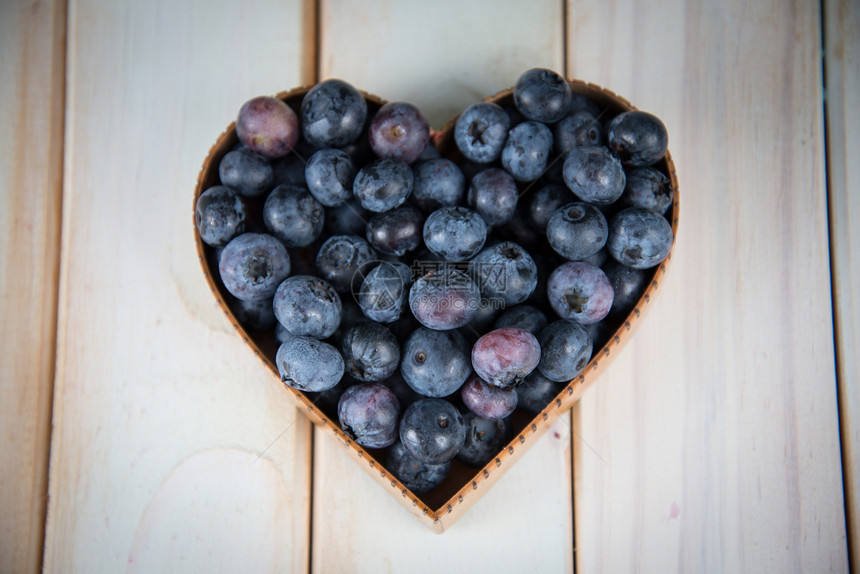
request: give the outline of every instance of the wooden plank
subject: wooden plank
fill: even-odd
[[[355,572],[400,571],[418,572],[436,570],[441,562],[456,565],[456,571],[478,568],[482,571],[568,571],[572,569],[571,494],[569,462],[569,417],[565,415],[547,435],[469,511],[441,536],[435,536],[352,462],[330,438],[317,431],[314,444],[314,481],[312,570],[320,572],[348,569]],[[562,6],[556,2],[513,3],[482,2],[458,3],[449,0],[441,3],[379,1],[360,3],[326,1],[321,5],[320,78],[339,77],[391,101],[410,101],[424,111],[433,126],[440,127],[470,103],[513,85],[520,73],[533,66],[563,69]]]
[[[639,331],[601,382],[583,398],[574,413],[575,523],[577,568],[584,572],[845,572],[847,565],[834,369],[824,162],[819,15],[818,3],[662,1],[656,2],[569,1],[568,74],[598,82],[665,120],[683,194],[679,237],[665,289]]]
[[[61,200],[62,196],[63,87],[65,44],[65,3],[59,0],[39,3],[3,2],[0,8],[0,123],[3,127],[0,142],[0,272],[0,386],[0,508],[4,508],[0,532],[0,572],[40,572],[47,493],[47,471],[55,348]]]
[[[830,228],[839,402],[847,521],[852,565],[860,568],[860,390],[857,383],[860,379],[860,361],[857,356],[860,342],[860,235],[856,223],[860,218],[860,176],[855,159],[860,156],[860,39],[860,7],[856,2],[828,0],[824,3],[825,13],[825,47],[828,191],[830,202]]]
[[[192,229],[193,193],[197,173],[210,146],[247,99],[309,81],[301,75],[305,60],[303,28],[306,6],[301,2],[260,1],[240,4],[222,1],[118,3],[76,0],[69,5],[68,92],[58,346],[45,568],[47,572],[296,571],[307,570],[311,426],[293,407],[280,383],[240,340],[214,301],[197,260]]]

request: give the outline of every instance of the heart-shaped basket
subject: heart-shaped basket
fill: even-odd
[[[350,456],[413,514],[435,532],[441,532],[456,521],[481,496],[535,443],[561,414],[569,409],[598,377],[628,341],[650,307],[668,269],[672,254],[656,267],[648,271],[647,287],[634,307],[601,347],[595,347],[590,362],[581,373],[566,385],[559,384],[560,391],[541,412],[533,416],[518,409],[510,418],[514,432],[513,437],[490,462],[480,469],[471,468],[454,461],[449,475],[441,485],[428,493],[419,495],[406,488],[384,465],[383,451],[363,449],[340,428],[336,418],[329,417],[307,394],[282,384],[274,360],[277,345],[273,330],[250,333],[240,324],[228,303],[231,298],[220,280],[214,249],[203,243],[194,224],[195,239],[200,263],[213,294],[241,339],[273,373],[272,383],[280,386],[308,418],[345,449]],[[234,121],[217,139],[203,163],[194,192],[194,206],[202,191],[220,183],[218,167],[223,156],[238,144]],[[591,98],[609,119],[623,111],[635,109],[630,102],[602,87],[578,80],[569,80],[573,92]],[[669,152],[655,167],[668,177],[674,194],[673,203],[666,214],[677,243],[679,204],[679,189],[677,175],[671,156]],[[459,153],[453,142],[454,118],[431,136],[442,156],[458,161]],[[300,87],[276,95],[294,110],[299,110],[302,99],[310,87]],[[513,107],[513,88],[500,92],[483,100]],[[369,118],[385,101],[377,96],[362,92],[367,100]]]

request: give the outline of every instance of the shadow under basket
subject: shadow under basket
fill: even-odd
[[[540,413],[533,415],[518,408],[510,418],[514,436],[487,465],[478,469],[466,466],[455,459],[449,474],[441,485],[426,494],[415,494],[407,488],[383,465],[385,449],[363,449],[340,428],[334,411],[317,406],[314,396],[289,387],[281,382],[275,363],[276,342],[273,329],[260,332],[249,331],[238,321],[228,302],[233,299],[220,280],[214,249],[202,242],[192,218],[199,261],[213,294],[241,338],[273,374],[272,382],[283,389],[300,411],[341,447],[383,488],[402,503],[404,507],[434,532],[441,533],[468,510],[551,426],[561,414],[567,411],[598,378],[631,337],[650,307],[668,269],[672,253],[659,265],[647,271],[646,287],[635,306],[625,318],[610,326],[606,340],[595,345],[591,360],[581,374],[567,384],[560,383],[558,393]],[[218,167],[223,156],[239,143],[232,122],[215,142],[202,165],[194,192],[194,206],[203,191],[220,183]],[[599,86],[578,80],[568,80],[574,93],[586,96],[596,103],[607,118],[635,108],[625,99]],[[668,152],[654,167],[668,177],[674,194],[673,203],[665,215],[677,240],[679,206],[679,190],[676,169]],[[442,156],[456,161],[461,158],[452,138],[455,119],[430,135]],[[303,97],[310,87],[302,87],[276,95],[298,113]],[[513,89],[507,89],[483,100],[513,107]],[[386,101],[363,92],[368,104],[368,118]],[[251,202],[248,208],[261,210],[263,201]],[[528,195],[530,186],[520,186],[521,193]]]

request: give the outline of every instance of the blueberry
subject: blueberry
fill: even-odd
[[[492,420],[504,419],[509,416],[516,410],[518,402],[517,391],[513,388],[503,388],[488,384],[477,376],[473,376],[461,387],[461,395],[463,402],[470,411],[482,418]]]
[[[668,148],[668,133],[664,124],[658,117],[644,111],[632,110],[620,114],[611,120],[608,127],[608,134],[609,146],[613,153],[619,157],[624,165],[631,166],[649,166],[654,164],[664,157]]]
[[[463,445],[456,456],[457,460],[470,467],[479,468],[484,466],[495,458],[509,440],[512,433],[512,427],[509,419],[493,420],[484,419],[468,411],[464,416],[464,423],[466,427],[466,437]]]
[[[505,311],[497,320],[493,327],[497,329],[507,327],[514,327],[526,330],[536,335],[547,325],[548,320],[545,314],[539,309],[531,305],[518,305]]]
[[[547,238],[551,246],[557,253],[570,260],[583,260],[598,253],[605,246],[608,236],[608,224],[604,215],[598,208],[590,204],[581,202],[572,202],[558,209],[549,220],[546,230]]]
[[[575,147],[587,145],[595,146],[603,144],[603,129],[601,125],[593,114],[584,110],[576,110],[566,115],[563,119],[553,126],[554,143],[556,153],[563,154],[568,152]]]
[[[471,372],[471,365],[465,341],[460,333],[454,330],[446,331],[436,331],[419,326],[408,338],[402,349],[401,373],[407,385],[421,395],[428,397],[445,397],[457,391],[463,384]]]
[[[519,245],[509,241],[493,244],[484,249],[471,260],[471,270],[481,291],[482,296],[489,299],[501,299],[506,306],[521,303],[528,299],[537,286],[538,278],[537,265],[529,254]]]
[[[377,251],[390,255],[402,256],[408,251],[414,250],[421,245],[423,226],[423,218],[419,209],[406,205],[392,210],[374,215],[366,225],[366,235],[369,242]]]
[[[501,155],[502,166],[518,181],[525,182],[533,181],[542,175],[546,169],[553,144],[552,131],[543,123],[532,121],[526,121],[511,129]]]
[[[639,269],[645,269],[653,267],[665,260],[671,250],[673,242],[673,233],[670,225],[664,217],[650,210],[638,208],[627,208],[614,216],[610,224],[609,238],[607,244],[610,255],[622,264]]]
[[[250,331],[263,331],[272,328],[275,324],[276,320],[273,310],[272,300],[268,298],[248,300],[236,299],[230,303],[230,307],[240,324]]]
[[[232,239],[224,249],[219,260],[220,276],[225,288],[237,299],[249,300],[265,298],[273,296],[279,284],[290,274],[290,260],[287,250],[281,242],[270,235],[254,233],[245,233]]]
[[[366,224],[372,214],[360,206],[357,199],[353,198],[339,206],[326,209],[325,235],[364,235]]]
[[[398,437],[398,416],[400,412],[399,401],[392,391],[381,383],[355,384],[344,391],[338,403],[338,418],[341,428],[358,444],[367,448],[385,448],[395,443]]]
[[[357,89],[343,80],[329,79],[317,84],[306,93],[302,101],[300,111],[302,123],[302,131],[305,139],[318,147],[343,147],[355,141],[363,130],[367,114],[367,104],[365,99]]]
[[[341,346],[347,374],[362,382],[382,381],[395,373],[400,363],[400,348],[396,338],[386,327],[374,322],[362,322],[347,329],[342,338]]]
[[[408,407],[408,405],[422,397],[407,384],[400,373],[398,372],[381,382],[392,391],[397,398],[402,408]]]
[[[478,163],[489,163],[499,158],[506,140],[511,124],[508,114],[497,104],[488,102],[480,102],[468,106],[458,117],[455,124],[454,134],[455,143],[465,158]]]
[[[625,206],[649,209],[659,214],[664,215],[672,204],[674,195],[669,178],[661,172],[651,167],[638,167],[630,170],[626,176],[626,186],[620,202]]]
[[[390,323],[396,321],[400,317],[410,281],[411,272],[408,266],[399,262],[382,262],[369,272],[362,283],[358,296],[358,302],[364,315],[374,321],[382,323]]]
[[[483,380],[492,385],[500,387],[510,387],[517,384],[535,369],[540,360],[541,350],[537,338],[531,333],[522,329],[510,327],[494,330],[482,336],[473,346],[471,355],[472,365],[475,371]]]
[[[431,329],[444,330],[459,328],[470,322],[476,313],[480,302],[480,291],[472,279],[466,274],[450,266],[443,266],[440,270],[429,272],[415,281],[410,289],[409,298],[409,306],[416,319],[423,325]]]
[[[309,245],[322,234],[324,223],[324,209],[311,195],[306,188],[293,185],[278,185],[268,196],[263,207],[263,218],[267,231],[279,239],[288,247],[301,247]]]
[[[426,119],[414,105],[403,102],[390,102],[385,104],[376,112],[369,126],[368,135],[371,147],[376,155],[381,158],[391,158],[399,160],[408,164],[414,162],[424,150],[429,140],[430,132],[429,125]]]
[[[326,148],[316,151],[309,159],[305,168],[305,178],[308,189],[317,201],[324,206],[331,207],[342,205],[352,197],[352,184],[355,173],[355,168],[351,159],[347,153],[339,149]]]
[[[586,262],[579,261],[565,263],[554,270],[549,278],[547,291],[550,304],[559,316],[564,319],[570,319],[585,325],[598,322],[607,315],[611,307],[614,295],[611,284],[601,269]]]
[[[537,370],[549,380],[557,382],[568,382],[580,373],[587,365],[593,349],[592,341],[584,327],[576,322],[562,319],[551,323],[540,332],[539,339],[542,351],[542,356]]]
[[[269,158],[276,158],[284,156],[290,153],[296,145],[299,137],[299,121],[294,111],[284,101],[268,96],[260,96],[247,101],[240,109],[235,126],[237,137],[245,145],[252,150]]]
[[[529,221],[534,228],[542,232],[546,230],[547,223],[556,210],[566,204],[570,203],[576,199],[565,186],[557,183],[548,183],[536,191],[532,197],[529,207]]]
[[[348,292],[353,285],[357,289],[360,284],[355,282],[363,280],[362,274],[377,257],[376,253],[366,240],[356,236],[346,235],[335,235],[326,240],[321,246],[316,258],[316,265],[320,275],[332,285],[338,292]]]
[[[603,111],[597,103],[586,95],[577,93],[573,93],[572,95],[569,114],[578,111],[583,111],[587,112],[596,118],[600,119],[603,114]]]
[[[457,206],[465,194],[465,176],[458,166],[450,160],[440,158],[419,162],[413,168],[414,179],[412,196],[421,209],[428,211],[432,211],[440,207]]]
[[[450,402],[437,398],[424,398],[413,403],[404,411],[400,426],[400,439],[406,449],[419,461],[430,464],[442,464],[453,459],[464,442],[466,429],[462,416]]]
[[[282,381],[290,387],[303,391],[318,392],[328,390],[338,384],[344,373],[344,363],[341,355],[337,349],[329,344],[310,337],[294,335],[281,344],[277,351],[275,361]]]
[[[435,254],[449,261],[464,261],[471,258],[479,252],[484,245],[488,231],[486,221],[476,212],[463,207],[443,207],[430,214],[424,222],[423,231],[423,239],[428,249]]]
[[[246,147],[243,147],[226,153],[219,163],[219,175],[222,184],[231,188],[246,197],[258,197],[269,191],[274,185],[274,174],[273,169],[268,159]]]
[[[489,225],[493,226],[500,225],[509,221],[513,218],[517,203],[519,193],[514,178],[505,170],[491,167],[480,172],[473,177],[469,186],[467,199],[470,206],[480,214]]]
[[[645,270],[632,268],[617,262],[613,259],[606,263],[603,269],[613,288],[614,294],[613,303],[609,315],[619,318],[629,313],[638,302],[647,285],[648,275]]]
[[[518,79],[515,85],[513,94],[516,107],[527,119],[547,123],[553,123],[559,121],[568,113],[572,99],[572,91],[570,85],[562,76],[550,70],[538,68],[533,68],[523,73]]]
[[[208,188],[198,197],[195,207],[195,223],[201,240],[208,245],[215,247],[223,247],[233,238],[245,231],[245,209],[242,200],[233,190],[221,185]]]
[[[272,161],[273,179],[273,186],[284,184],[293,185],[305,186],[305,173],[306,163],[304,159],[294,152],[281,158],[278,158]]]
[[[411,192],[414,179],[411,168],[402,160],[387,158],[378,160],[366,165],[359,170],[355,178],[353,186],[353,193],[364,208],[377,213],[384,212],[395,208],[403,204]]]
[[[540,364],[537,369],[530,374],[521,384],[516,387],[516,392],[518,396],[518,407],[523,410],[533,415],[538,413],[544,409],[561,390],[561,386],[547,378],[540,371]]]
[[[385,467],[407,488],[416,494],[424,494],[439,486],[449,474],[451,466],[450,461],[437,465],[424,463],[416,458],[398,441],[388,450],[385,460]]]
[[[620,161],[612,155],[606,147],[600,146],[578,146],[569,151],[565,160],[563,169],[565,183],[572,192],[583,201],[600,205],[607,205],[617,200],[622,194],[626,183],[624,170]]]
[[[341,322],[342,312],[342,304],[340,298],[331,285],[323,279],[307,275],[295,275],[282,282],[275,293],[273,305],[275,315],[279,323],[285,327],[292,334],[324,339],[334,334]]]

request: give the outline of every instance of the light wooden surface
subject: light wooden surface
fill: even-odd
[[[860,360],[857,355],[860,344],[860,235],[856,223],[860,218],[860,173],[856,161],[860,154],[860,135],[857,128],[860,124],[860,4],[847,0],[829,0],[825,3],[827,110],[828,189],[830,200],[830,228],[833,270],[833,284],[837,369],[839,380],[840,414],[844,479],[846,487],[846,506],[853,566],[858,569],[860,562],[860,387]]]
[[[857,515],[857,243],[850,219],[858,215],[853,160],[858,151],[857,3],[826,1],[823,30],[818,3],[663,1],[653,2],[344,2],[120,2],[71,0],[63,3],[3,3],[0,13],[2,143],[0,193],[2,228],[2,490],[1,572],[39,571],[51,391],[54,397],[44,564],[46,572],[426,571],[647,572],[846,572],[850,547],[858,560]],[[193,252],[191,202],[196,173],[209,147],[247,98],[337,75],[389,100],[414,101],[437,127],[468,103],[513,84],[521,70],[544,65],[605,86],[665,119],[683,193],[679,239],[664,289],[638,332],[591,391],[460,520],[441,536],[430,533],[298,413],[273,377],[238,339],[211,297]],[[827,118],[823,113],[821,44],[827,44]]]

